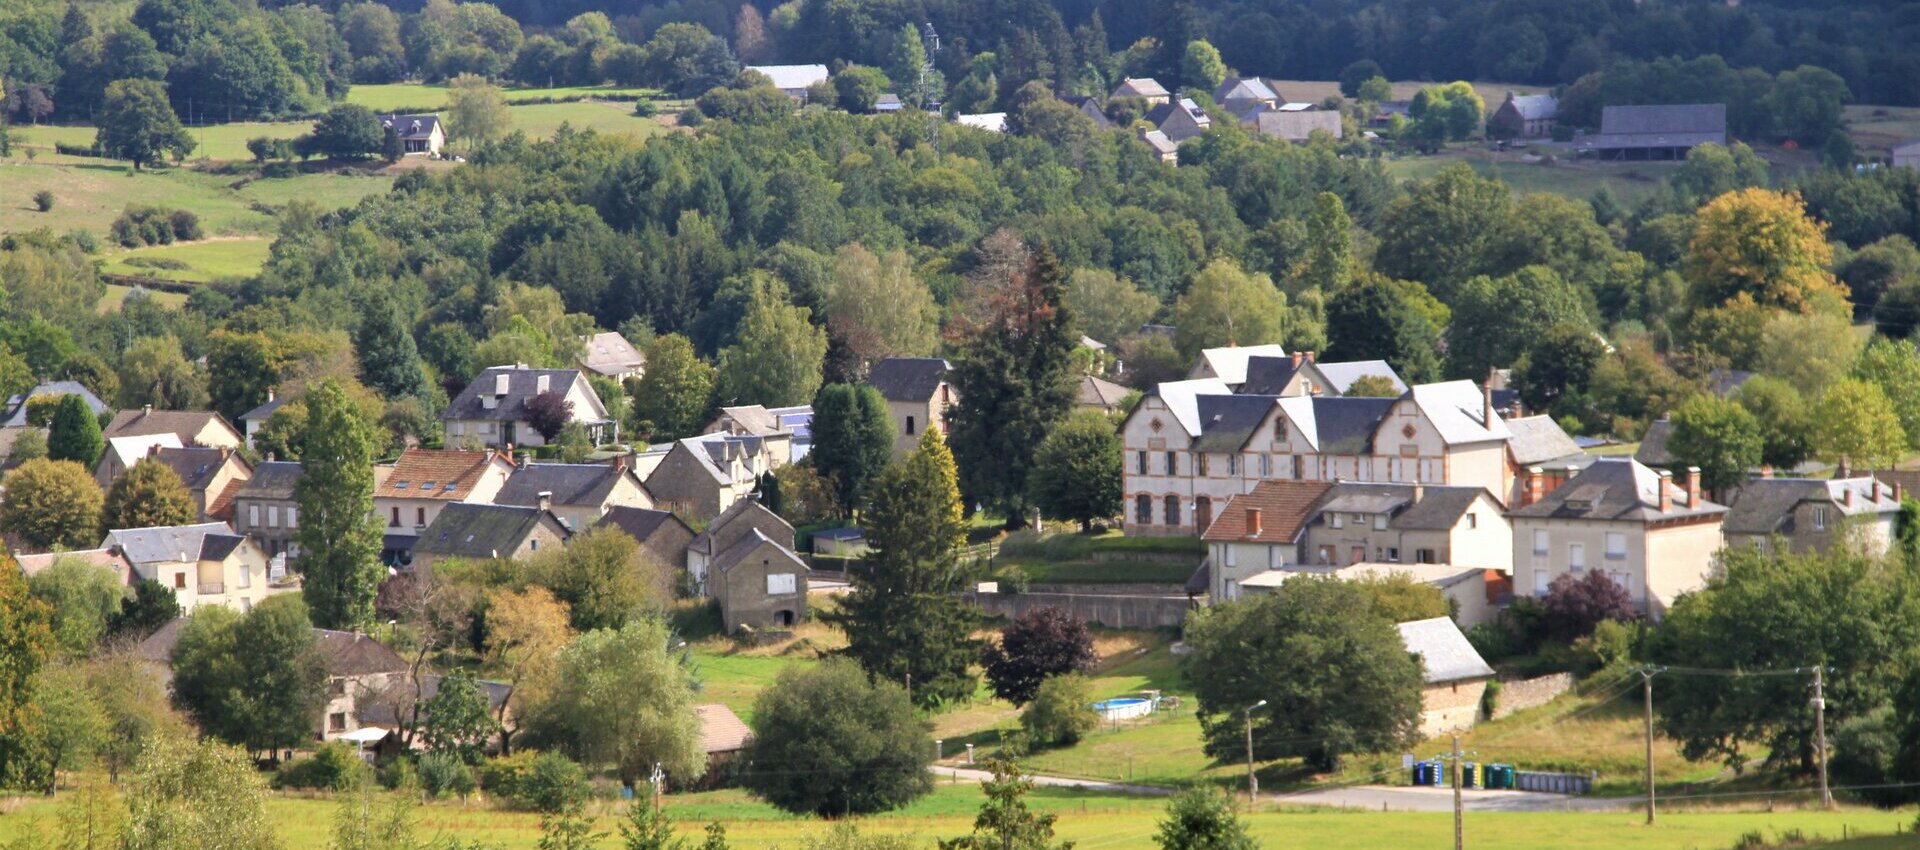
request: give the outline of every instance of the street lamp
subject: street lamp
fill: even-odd
[[[1244,709],[1243,714],[1245,729],[1249,810],[1251,810],[1257,795],[1257,778],[1255,774],[1253,751],[1253,742],[1251,724],[1251,712],[1268,704],[1267,700],[1263,699],[1258,702]]]

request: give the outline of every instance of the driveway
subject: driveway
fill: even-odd
[[[1263,799],[1286,804],[1327,806],[1382,811],[1451,811],[1453,806],[1453,789],[1441,787],[1387,786],[1368,785],[1343,788],[1314,790],[1274,795],[1263,795]],[[1609,811],[1630,809],[1636,801],[1620,799],[1580,797],[1539,792],[1467,789],[1462,794],[1463,809],[1476,812]]]

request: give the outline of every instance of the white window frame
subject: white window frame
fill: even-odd
[[[1387,527],[1387,515],[1383,514],[1378,514],[1373,517],[1373,530],[1384,531]]]
[[[1815,505],[1812,507],[1814,531],[1819,532],[1826,531],[1828,527],[1826,505]]]
[[[1533,534],[1533,554],[1537,557],[1543,557],[1548,555],[1550,551],[1550,532],[1545,529],[1534,529]]]
[[[279,528],[279,510],[278,506],[269,505],[267,509],[267,526],[271,528]]]
[[[1605,556],[1607,560],[1621,560],[1625,559],[1627,552],[1626,534],[1622,532],[1607,532],[1605,539]]]
[[[1569,569],[1575,571],[1583,571],[1586,567],[1586,556],[1584,542],[1570,542],[1567,549],[1568,563]]]
[[[260,524],[259,505],[249,505],[247,515],[247,525],[251,528],[257,528]]]
[[[793,594],[797,592],[796,578],[794,573],[771,573],[766,576],[767,595],[780,595]]]
[[[1329,514],[1329,525],[1331,528],[1338,529],[1344,528],[1344,514],[1336,513]]]

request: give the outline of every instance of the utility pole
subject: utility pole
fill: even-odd
[[[1247,768],[1248,796],[1248,809],[1251,813],[1257,797],[1257,778],[1254,765],[1253,740],[1251,725],[1251,712],[1266,705],[1268,700],[1263,699],[1243,710],[1243,716],[1245,724],[1245,733]]]
[[[1651,683],[1653,676],[1659,671],[1645,666],[1636,669],[1643,679],[1645,742],[1646,823],[1650,825],[1654,824],[1656,815],[1656,796],[1653,763],[1653,724]]]
[[[905,680],[906,693],[910,706],[912,703],[912,675],[910,671],[906,673]]]
[[[1464,850],[1462,785],[1463,781],[1463,754],[1460,748],[1460,739],[1457,732],[1452,735],[1453,745],[1452,759],[1453,765],[1453,804],[1454,826],[1454,850]]]
[[[1818,767],[1821,808],[1831,810],[1833,805],[1828,779],[1827,744],[1824,721],[1825,705],[1823,685],[1823,666],[1816,666],[1813,670],[1813,682],[1814,694],[1811,701],[1815,711],[1815,749]]]

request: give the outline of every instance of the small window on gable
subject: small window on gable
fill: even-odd
[[[1373,528],[1376,530],[1386,530],[1388,519],[1385,514],[1374,515],[1373,522]]]
[[[1344,527],[1344,523],[1345,515],[1337,513],[1329,514],[1329,523],[1330,527],[1337,529]]]
[[[1472,512],[1465,513],[1465,527],[1468,529],[1473,529],[1477,528],[1477,515]]]
[[[1276,418],[1274,422],[1273,431],[1273,439],[1277,442],[1285,442],[1288,438],[1287,421],[1283,418]]]

